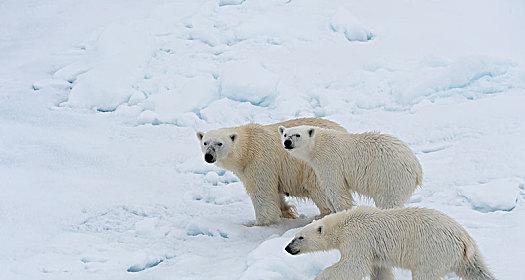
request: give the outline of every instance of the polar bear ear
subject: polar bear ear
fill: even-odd
[[[237,134],[231,134],[230,137],[231,141],[234,142],[237,137]]]
[[[311,138],[313,136],[315,131],[314,128],[310,128],[308,131],[308,134]]]
[[[320,234],[323,234],[324,230],[323,226],[322,225],[317,228],[317,232]]]
[[[202,139],[204,135],[205,134],[201,132],[197,132],[196,135],[199,140],[203,140]]]
[[[283,126],[279,126],[278,130],[281,135],[285,132],[284,131],[285,127]]]

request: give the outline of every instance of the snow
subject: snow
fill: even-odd
[[[295,232],[319,214],[311,202],[291,199],[302,216],[268,227],[253,227],[254,210],[241,182],[233,174],[204,162],[194,132],[252,122],[269,123],[296,117],[315,116],[330,118],[353,132],[377,130],[393,134],[408,143],[423,164],[424,183],[407,205],[439,209],[459,221],[476,239],[488,263],[499,279],[519,279],[525,244],[523,237],[525,162],[523,108],[525,101],[525,38],[521,35],[525,8],[521,1],[329,1],[239,1],[223,0],[171,1],[167,0],[133,1],[10,0],[0,3],[0,179],[0,255],[0,279],[311,279],[339,258],[337,251],[292,257],[283,250]],[[397,279],[410,279],[410,272],[396,269]]]
[[[273,97],[277,94],[278,77],[270,71],[265,69],[258,61],[236,61],[234,62],[229,62],[225,64],[221,76],[221,95],[235,101],[244,102],[248,102],[256,106],[261,106],[268,105]]]
[[[321,252],[306,256],[302,255],[291,258],[282,248],[286,246],[298,230],[293,229],[286,232],[281,236],[269,239],[263,242],[247,256],[246,262],[248,267],[240,279],[246,280],[267,279],[289,279],[293,280],[306,279],[313,275],[319,274],[325,268],[339,259],[339,253],[330,254]],[[276,248],[281,248],[281,250],[276,250]]]
[[[373,39],[373,33],[363,26],[358,19],[345,9],[338,9],[335,14],[330,20],[330,27],[334,32],[343,33],[345,37],[348,41],[356,41],[365,42]]]
[[[513,178],[507,178],[503,179],[495,180],[489,182],[475,185],[471,185],[459,187],[459,195],[465,198],[471,205],[474,210],[485,213],[487,212],[502,211],[512,211],[517,205],[520,193],[523,193],[524,184],[521,180]],[[497,190],[496,194],[491,190]]]

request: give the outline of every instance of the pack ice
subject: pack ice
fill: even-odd
[[[305,116],[326,117],[339,123],[352,132],[379,131],[392,134],[409,144],[423,165],[424,183],[406,206],[432,207],[448,214],[462,224],[477,241],[497,279],[520,279],[525,250],[524,199],[525,161],[523,107],[525,103],[525,36],[521,36],[525,7],[520,1],[411,1],[225,0],[79,1],[7,0],[0,3],[0,232],[0,279],[14,279],[312,279],[339,258],[338,252],[293,257],[283,251],[293,234],[318,214],[312,202],[290,199],[303,216],[268,227],[246,227],[255,219],[252,205],[241,182],[232,174],[204,162],[194,132],[254,122],[269,123]],[[396,279],[411,279],[408,272],[396,269]]]

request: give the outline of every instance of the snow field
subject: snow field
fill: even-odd
[[[282,250],[299,228],[309,223],[318,212],[311,202],[292,200],[302,217],[269,227],[247,227],[254,219],[253,208],[242,184],[233,174],[204,163],[194,132],[252,122],[269,123],[296,117],[315,116],[332,119],[353,132],[376,130],[393,134],[409,144],[423,164],[424,186],[411,198],[409,205],[436,208],[458,220],[476,239],[491,268],[500,279],[518,279],[525,248],[523,239],[525,162],[523,110],[525,86],[524,58],[525,40],[520,35],[525,7],[518,1],[365,2],[347,1],[203,1],[98,1],[92,2],[23,0],[2,2],[0,11],[0,73],[0,201],[0,264],[6,268],[0,275],[0,279],[311,279],[338,259],[337,251],[293,257]],[[397,279],[410,279],[410,272],[396,270]]]

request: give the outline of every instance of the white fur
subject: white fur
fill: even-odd
[[[287,204],[284,199],[285,195],[307,198],[311,198],[320,210],[322,216],[330,213],[325,192],[321,190],[313,170],[305,163],[292,157],[282,149],[279,138],[278,127],[282,125],[292,126],[303,125],[311,125],[319,127],[325,127],[345,131],[341,126],[334,122],[328,120],[313,118],[302,118],[275,124],[266,125],[250,124],[237,127],[219,129],[205,133],[198,132],[197,136],[200,141],[203,154],[212,154],[217,166],[234,172],[243,183],[252,201],[255,211],[256,225],[267,225],[278,222],[281,217],[294,218],[296,214],[293,207]]]
[[[337,263],[329,267],[316,277],[316,280],[360,279],[372,274],[376,267],[388,267],[393,266],[405,269],[411,270],[413,280],[432,280],[439,279],[452,271],[464,279],[490,280],[495,278],[487,268],[475,242],[462,226],[446,215],[436,210],[421,208],[400,208],[385,210],[368,207],[356,207],[356,208],[329,215],[304,227],[295,237],[286,249],[293,254],[299,254],[317,251],[325,251],[335,249],[340,251],[341,257]]]
[[[389,135],[377,133],[352,134],[345,132],[307,126],[303,126],[288,128],[280,127],[282,143],[287,140],[292,141],[293,148],[287,150],[291,155],[306,162],[312,166],[320,180],[329,200],[329,206],[333,212],[352,208],[352,191],[373,199],[377,207],[382,208],[402,207],[422,181],[422,170],[419,162],[409,147],[399,140]]]
[[[303,125],[289,128],[279,127],[282,142],[292,156],[306,162],[312,166],[319,179],[328,199],[328,205],[333,212],[350,209],[353,203],[352,191],[373,199],[377,207],[384,208],[402,207],[422,181],[422,170],[419,162],[409,147],[399,140],[389,135],[376,133],[351,134],[344,132]],[[376,267],[370,279],[394,280],[393,271],[387,267]],[[286,139],[291,146],[286,147]]]

